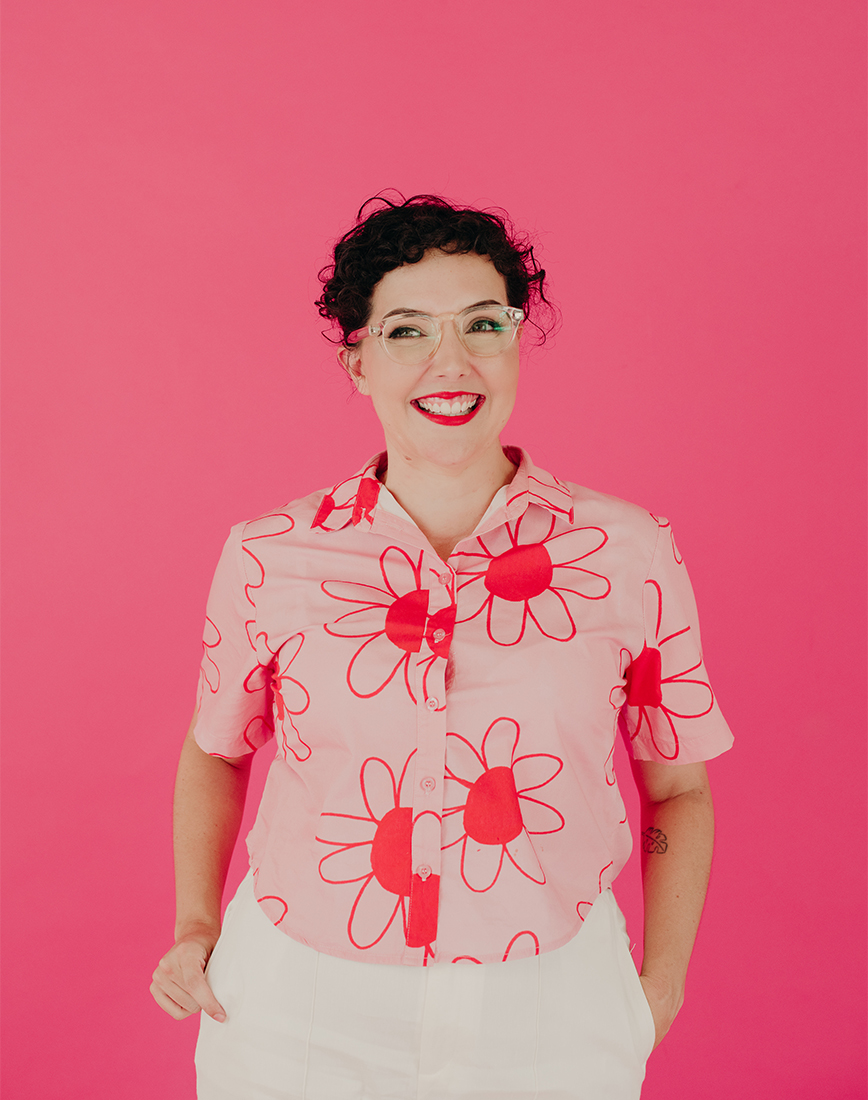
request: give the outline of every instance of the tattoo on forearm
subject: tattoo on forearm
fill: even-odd
[[[664,854],[668,848],[668,840],[665,834],[657,828],[649,827],[642,833],[643,841],[643,848],[644,852],[654,854]]]

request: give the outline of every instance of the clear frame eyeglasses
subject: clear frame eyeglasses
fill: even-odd
[[[519,308],[496,304],[470,307],[457,314],[451,313],[434,316],[418,312],[409,312],[388,316],[380,325],[370,325],[351,334],[350,343],[369,335],[378,337],[386,353],[393,361],[406,365],[418,365],[435,355],[441,342],[444,323],[452,321],[462,344],[471,355],[482,357],[492,357],[501,354],[512,344],[519,326],[524,319],[524,311]]]

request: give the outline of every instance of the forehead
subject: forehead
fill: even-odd
[[[476,302],[492,300],[507,304],[505,280],[488,258],[474,253],[464,254],[449,254],[431,250],[416,264],[408,264],[386,273],[375,288],[371,302],[372,314],[376,316],[394,309],[407,308],[433,314],[457,312]]]

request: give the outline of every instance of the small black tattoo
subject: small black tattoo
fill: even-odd
[[[643,849],[646,853],[659,854],[664,854],[668,848],[668,841],[666,836],[660,829],[649,827],[642,833],[643,841]]]

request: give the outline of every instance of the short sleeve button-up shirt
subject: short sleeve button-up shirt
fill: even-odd
[[[632,841],[612,762],[619,727],[639,759],[678,763],[702,761],[727,750],[733,740],[706,677],[692,590],[668,522],[638,507],[560,480],[539,469],[518,448],[505,448],[517,468],[513,481],[498,492],[473,534],[459,543],[445,564],[379,479],[386,456],[376,456],[358,475],[232,529],[217,568],[208,603],[195,738],[207,753],[235,758],[274,740],[276,753],[248,845],[259,904],[279,930],[320,951],[344,958],[394,964],[500,961],[558,948],[577,933],[587,909],[624,866]]]

